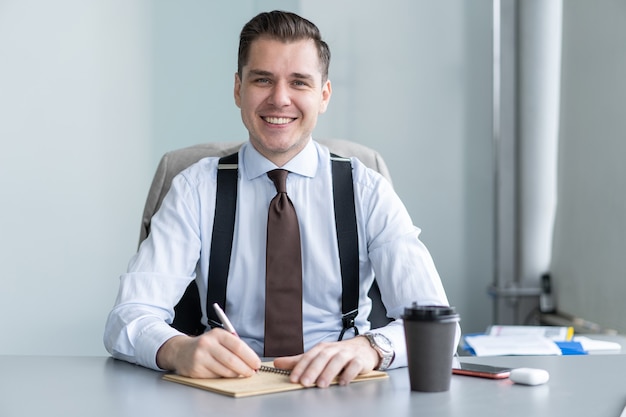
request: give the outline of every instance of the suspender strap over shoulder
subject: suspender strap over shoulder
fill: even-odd
[[[353,184],[352,168],[350,159],[331,155],[333,183],[333,197],[335,213],[335,219],[342,279],[342,330],[338,340],[342,340],[346,331],[352,328],[357,336],[358,330],[355,324],[355,320],[358,314],[359,282],[358,235],[357,230]]]
[[[236,210],[238,169],[238,152],[221,158],[218,164],[216,201],[210,254],[210,259],[208,275],[207,303],[206,310],[208,321],[211,328],[222,325],[212,306],[215,302],[225,309],[226,293],[226,287],[232,248]]]
[[[354,321],[358,314],[359,280],[358,239],[354,199],[352,168],[350,159],[331,155],[333,186],[333,196],[342,281],[342,330],[338,340],[342,340],[346,331],[352,328],[357,335],[359,333]],[[232,249],[237,197],[237,176],[238,153],[220,158],[218,167],[216,205],[210,254],[206,312],[210,327],[221,327],[221,323],[212,306],[214,302],[225,308],[227,282]]]

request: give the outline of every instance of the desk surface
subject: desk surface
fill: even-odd
[[[508,380],[494,380],[454,375],[449,393],[419,393],[410,391],[407,369],[391,370],[389,380],[363,382],[344,387],[335,386],[327,389],[312,389],[247,398],[235,399],[162,380],[160,373],[105,357],[68,357],[0,356],[0,368],[3,374],[0,380],[0,417],[47,416],[80,417],[165,416],[291,416],[305,417],[362,416],[508,416],[618,416],[626,403],[626,355],[593,355],[585,356],[462,358],[468,361],[517,367],[526,366],[544,368],[550,372],[551,378],[547,384],[534,387],[515,385]]]

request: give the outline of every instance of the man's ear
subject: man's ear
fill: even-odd
[[[241,89],[241,80],[238,73],[236,71],[235,75],[234,86],[234,95],[235,103],[237,107],[241,108],[241,95],[240,97]]]
[[[327,80],[324,84],[321,94],[322,94],[322,100],[320,104],[320,109],[319,113],[321,114],[325,112],[328,106],[332,93],[332,88],[330,80]]]

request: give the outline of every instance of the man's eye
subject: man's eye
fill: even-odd
[[[259,79],[255,79],[255,83],[262,84],[266,84],[270,82],[270,80],[266,78],[257,78]]]

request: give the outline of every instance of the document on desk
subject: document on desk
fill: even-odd
[[[570,341],[574,334],[574,328],[570,326],[540,326],[518,325],[491,325],[487,331],[487,335],[493,336],[526,335],[524,336],[535,335],[542,336],[555,341]]]
[[[282,373],[275,372],[269,371],[260,371],[251,377],[207,379],[198,379],[180,376],[173,374],[167,374],[163,376],[164,380],[175,382],[221,394],[237,398],[289,391],[305,389],[303,385],[291,383],[288,376]],[[388,378],[388,373],[380,371],[372,371],[367,373],[359,375],[353,382],[356,382]],[[273,369],[273,362],[264,362],[263,365]],[[334,380],[331,385],[339,384],[337,380]]]
[[[573,340],[580,343],[583,349],[591,353],[605,352],[617,352],[621,351],[621,347],[620,343],[602,340],[596,340],[586,336],[575,336]]]
[[[543,336],[537,335],[512,335],[504,336],[476,335],[474,336],[466,336],[465,341],[473,350],[476,356],[522,355],[561,355],[562,351],[554,341]]]

